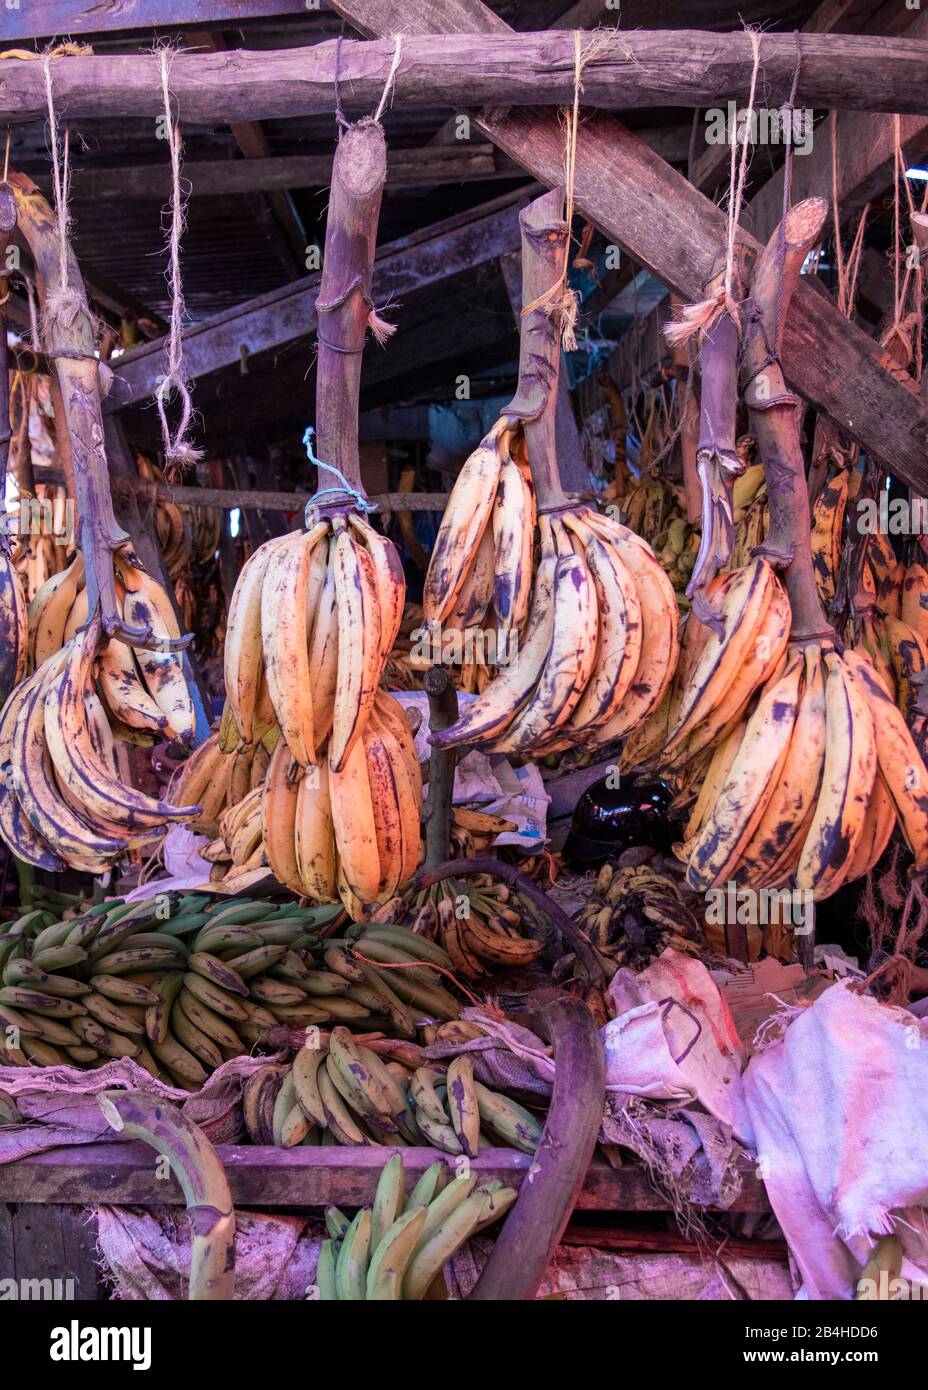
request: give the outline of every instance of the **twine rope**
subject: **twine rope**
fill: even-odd
[[[67,128],[62,139],[59,119],[55,107],[52,74],[52,59],[61,55],[61,49],[49,47],[41,56],[44,74],[52,164],[52,180],[58,244],[59,284],[46,298],[44,314],[44,327],[47,336],[55,326],[69,328],[83,308],[81,295],[69,283],[69,234],[71,225],[68,204],[70,189],[69,134]]]
[[[723,282],[715,294],[708,299],[684,306],[677,321],[665,325],[664,334],[670,346],[680,346],[696,333],[704,338],[721,316],[727,312],[741,334],[741,320],[739,310],[732,293],[734,276],[736,235],[740,219],[747,174],[751,127],[760,61],[760,32],[750,26],[746,26],[752,49],[752,69],[740,159],[737,154],[737,129],[732,132],[728,196],[726,249]]]
[[[2,180],[3,184],[8,182],[9,164],[11,148],[11,142],[12,132],[11,127],[7,127],[6,136],[3,175]]]
[[[313,426],[307,426],[302,441],[309,461],[319,470],[324,470],[337,478],[341,486],[318,489],[307,502],[304,511],[304,523],[308,530],[311,524],[310,518],[312,510],[318,506],[320,499],[326,496],[342,497],[346,494],[352,498],[356,509],[366,514],[370,514],[378,510],[377,505],[373,503],[361,492],[353,486],[337,466],[328,463],[317,457],[313,448],[312,441],[315,430]]]
[[[170,73],[175,51],[170,45],[160,47],[159,55],[165,122],[171,165],[170,229],[167,242],[169,262],[166,276],[171,297],[170,327],[166,349],[166,372],[159,385],[155,397],[162,430],[163,447],[169,481],[202,458],[202,451],[194,447],[186,438],[193,412],[183,358],[183,322],[185,311],[180,256],[180,243],[185,224],[186,201],[181,188],[182,145],[179,122],[173,118],[170,89]],[[181,399],[181,418],[173,435],[167,418],[166,404],[173,388]]]
[[[582,74],[585,67],[609,42],[608,32],[598,33],[585,51],[582,46],[583,30],[574,30],[574,94],[571,108],[563,113],[567,133],[565,145],[565,219],[567,230],[564,249],[564,259],[561,274],[548,290],[522,309],[521,318],[547,305],[547,310],[557,321],[564,351],[576,350],[576,324],[578,313],[577,292],[568,285],[571,250],[571,233],[575,202],[576,161],[578,137],[580,97],[583,90]]]
[[[375,122],[379,123],[389,97],[392,101],[392,95],[395,88],[395,81],[400,62],[402,42],[402,34],[396,34],[395,39],[394,54],[380,101],[373,118]]]

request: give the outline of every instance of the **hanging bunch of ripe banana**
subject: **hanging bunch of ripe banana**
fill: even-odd
[[[282,883],[325,903],[341,897],[359,915],[362,904],[386,900],[415,871],[419,850],[420,775],[410,732],[401,707],[378,688],[402,620],[405,591],[403,569],[392,543],[373,527],[360,479],[356,414],[361,356],[368,327],[383,335],[385,327],[371,309],[370,289],[375,235],[386,165],[382,127],[362,121],[344,135],[337,149],[328,213],[325,265],[316,309],[321,323],[317,367],[317,430],[322,467],[335,475],[339,485],[320,490],[307,507],[308,529],[266,542],[246,561],[230,605],[225,651],[226,695],[241,744],[250,745],[275,721],[281,731],[265,777],[260,814],[267,860]],[[381,177],[358,186],[358,170],[379,169]]]
[[[504,640],[512,633],[519,635],[527,620],[532,582],[532,563],[535,527],[535,493],[525,451],[525,439],[516,421],[501,418],[463,465],[449,499],[431,555],[423,592],[424,636],[437,637],[443,646],[448,637],[470,633],[475,646],[477,630],[488,628]]]
[[[172,807],[125,784],[117,771],[108,706],[116,727],[154,729],[183,739],[193,733],[193,708],[178,650],[185,644],[165,592],[139,566],[128,537],[115,522],[103,441],[101,391],[91,319],[73,256],[68,263],[69,284],[61,284],[62,263],[51,210],[29,180],[11,173],[18,223],[37,266],[41,301],[53,308],[44,314],[45,346],[57,374],[61,406],[55,429],[61,439],[66,433],[75,482],[80,561],[44,586],[32,603],[28,634],[35,672],[12,691],[0,715],[0,834],[18,857],[41,868],[59,872],[66,866],[101,874],[128,850],[151,846],[173,821],[189,819],[197,807]],[[54,310],[62,296],[70,304],[67,314]],[[122,664],[131,643],[131,665]]]
[[[0,713],[0,836],[21,860],[52,872],[69,867],[96,874],[106,872],[127,850],[150,848],[173,822],[188,820],[199,810],[196,806],[170,806],[122,782],[115,754],[113,730],[94,678],[102,643],[100,620],[97,615],[38,667],[32,676],[16,687]],[[190,698],[176,652],[150,652],[143,656],[175,663],[170,670],[162,666],[165,700],[182,685],[186,700]],[[168,721],[158,710],[162,728]],[[182,703],[176,693],[171,704]]]
[[[525,757],[600,744],[619,738],[640,723],[660,701],[673,673],[677,653],[678,611],[672,587],[649,546],[626,527],[585,507],[571,505],[559,486],[554,446],[554,416],[560,351],[555,324],[542,303],[559,282],[567,226],[552,236],[562,212],[558,189],[523,210],[523,301],[536,307],[523,317],[519,387],[505,419],[520,424],[537,493],[537,558],[529,586],[522,584],[526,569],[519,567],[520,593],[526,593],[527,611],[515,654],[454,725],[433,735],[433,741],[442,748],[466,744]],[[438,572],[453,577],[467,571],[467,559],[479,539],[470,524],[480,501],[476,488],[468,501],[462,492],[452,512],[452,522],[436,566],[434,591],[439,592]]]
[[[165,650],[133,647],[116,635],[101,643],[94,662],[93,679],[114,735],[126,741],[151,743],[162,737],[188,743],[195,733],[195,712],[180,653],[170,648],[181,640],[180,628],[170,599],[160,583],[126,557],[115,555],[115,593],[118,617],[131,625],[150,629],[156,642],[164,644]],[[27,613],[30,668],[37,671],[75,637],[90,621],[87,580],[83,555],[78,553],[69,566],[47,582],[34,598]]]
[[[793,622],[789,649],[765,683],[756,702],[717,745],[681,847],[692,888],[705,889],[737,878],[759,888],[790,883],[823,899],[874,866],[898,823],[920,870],[928,864],[928,772],[902,716],[871,661],[857,651],[843,650],[822,614],[812,555],[809,508],[797,418],[798,400],[786,391],[778,361],[770,361],[767,343],[776,341],[779,299],[785,312],[805,256],[818,235],[828,207],[823,200],[811,199],[792,208],[785,225],[786,256],[781,269],[776,232],[755,268],[752,290],[754,310],[743,348],[745,395],[763,459],[777,459],[776,472],[768,472],[771,514],[770,552],[790,557],[785,571]]]

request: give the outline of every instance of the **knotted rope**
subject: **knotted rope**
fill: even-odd
[[[706,335],[723,314],[729,314],[741,333],[740,312],[733,296],[733,287],[736,234],[740,219],[748,165],[748,154],[760,57],[760,32],[750,27],[746,28],[752,47],[752,69],[748,101],[739,162],[737,154],[737,110],[731,140],[725,269],[722,283],[716,293],[705,300],[684,306],[679,320],[665,325],[664,332],[668,343],[674,347],[683,344],[694,334]]]
[[[168,265],[166,276],[171,298],[170,328],[166,348],[166,372],[161,379],[155,397],[161,426],[167,478],[172,481],[202,458],[202,451],[194,447],[186,437],[194,413],[183,358],[183,322],[185,313],[180,256],[180,243],[185,224],[186,202],[181,186],[182,145],[179,123],[173,117],[170,89],[170,72],[175,50],[166,44],[159,51],[159,58],[166,133],[169,147],[172,180],[170,210],[170,228],[167,238]],[[173,435],[167,418],[166,405],[173,389],[181,399],[181,418]]]

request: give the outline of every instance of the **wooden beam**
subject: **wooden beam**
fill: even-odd
[[[150,1207],[183,1207],[185,1198],[174,1177],[158,1177],[149,1147],[131,1140],[69,1146],[33,1154],[0,1165],[0,1203],[96,1206],[104,1204]],[[285,1209],[340,1205],[353,1208],[370,1204],[385,1158],[392,1150],[373,1147],[291,1148],[217,1144],[235,1207]],[[593,1158],[576,1206],[584,1210],[671,1210],[671,1200],[657,1190],[643,1165],[630,1163],[616,1170],[603,1160]],[[496,1179],[518,1188],[531,1168],[534,1157],[512,1149],[486,1148],[470,1163],[482,1181]],[[742,1189],[729,1210],[763,1212],[770,1210],[765,1190],[752,1164],[742,1167]],[[431,1148],[412,1148],[402,1151],[409,1188],[442,1153]]]
[[[581,124],[576,157],[575,202],[577,210],[662,282],[687,300],[697,300],[717,267],[726,232],[724,213],[648,149],[626,128],[608,115],[593,115]],[[878,345],[842,317],[824,289],[804,276],[794,296],[784,332],[782,359],[788,383],[880,462],[920,492],[928,491],[928,410],[884,370]],[[419,28],[453,29],[454,23],[466,23],[471,33],[499,20],[478,0],[452,0],[447,14],[445,0],[335,0],[332,6],[362,32],[415,34]],[[479,129],[550,188],[563,180],[564,134],[555,116],[523,108],[483,111],[474,120]],[[826,44],[837,36],[810,36],[807,43]],[[871,50],[890,41],[867,38]],[[744,233],[743,240],[756,253],[759,245]]]
[[[722,178],[727,177],[730,166],[730,145],[717,145],[707,145],[695,161],[689,175],[691,182],[702,191],[711,193]],[[812,33],[825,34],[835,29],[859,0],[823,0],[799,31],[805,34]],[[800,41],[798,48],[800,52],[802,48]]]
[[[475,106],[493,102],[530,106],[562,106],[573,100],[575,47],[572,33],[535,33],[490,33],[476,47],[469,33],[403,35],[403,54],[395,78],[394,101],[398,107]],[[603,47],[584,69],[584,103],[590,107],[626,109],[667,105],[704,107],[747,98],[753,64],[751,38],[744,30],[726,34],[685,31],[604,31],[596,40]],[[171,68],[172,93],[186,122],[240,122],[328,113],[333,109],[336,42],[326,41],[307,48],[177,53]],[[830,34],[805,36],[797,105],[844,109],[892,109],[917,115],[928,112],[928,46],[908,40]],[[108,55],[61,57],[52,66],[56,106],[62,119],[155,116],[162,109],[156,55]],[[340,52],[340,85],[345,111],[368,114],[378,105],[394,59],[393,41],[343,42]],[[48,108],[43,72],[34,61],[7,59],[0,91],[0,122],[13,124],[42,118]],[[796,54],[794,36],[767,32],[762,39],[760,81],[768,106],[782,105],[790,92]]]
[[[894,120],[892,115],[845,113],[838,117],[838,195],[841,219],[859,212],[866,202],[882,196],[893,184],[894,140]],[[825,121],[816,126],[812,150],[808,155],[794,158],[792,172],[792,197],[795,202],[817,194],[832,198],[832,149],[831,122]],[[777,225],[782,214],[784,172],[782,168],[760,188],[753,198],[744,221],[761,242],[766,241]],[[923,116],[904,116],[900,120],[903,155],[908,163],[917,164],[928,155],[928,120]],[[914,14],[906,32],[906,39],[921,44],[928,43],[928,12]]]
[[[102,5],[98,0],[25,0],[16,8],[4,3],[0,8],[0,42],[19,42],[56,36],[86,37],[116,31],[182,29],[208,24],[235,27],[270,18],[300,18],[305,21],[309,15],[305,0],[114,0]]]
[[[535,195],[530,187],[381,247],[374,264],[374,295],[381,305],[497,257],[519,245],[518,211]],[[312,275],[186,328],[184,335],[185,366],[191,379],[241,362],[243,353],[251,356],[316,332],[315,304],[320,276]],[[151,395],[164,368],[164,338],[124,354],[114,365],[115,379],[105,408],[118,409]]]
[[[276,188],[265,193],[263,197],[254,192],[248,195],[252,211],[289,278],[299,278],[306,266],[306,232],[289,192],[284,188]],[[233,138],[246,161],[271,156],[270,144],[260,121],[233,122],[229,127]],[[197,32],[192,36],[195,43],[213,52],[227,52],[229,47],[222,34],[209,30]]]

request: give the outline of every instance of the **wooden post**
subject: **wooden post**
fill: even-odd
[[[429,765],[428,795],[423,811],[423,819],[426,837],[425,866],[430,868],[447,860],[450,852],[450,834],[454,777],[457,755],[454,749],[444,750],[432,744]],[[429,727],[433,731],[450,727],[458,720],[457,691],[448,671],[441,666],[432,666],[425,675],[424,686],[429,701]]]
[[[5,305],[9,292],[8,278],[0,264],[0,296],[4,300],[0,305],[0,514],[5,515],[5,486],[11,434],[7,332],[7,319]],[[4,183],[0,185],[0,258],[5,257],[6,250],[17,223],[15,199],[13,191],[8,184]],[[4,551],[9,551],[9,539],[5,534],[0,538]]]

